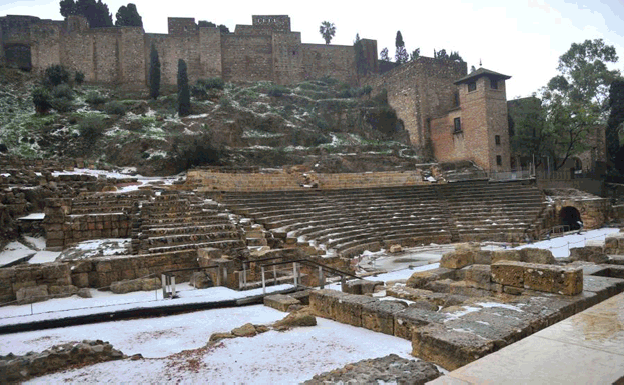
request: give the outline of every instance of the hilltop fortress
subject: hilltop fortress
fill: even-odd
[[[217,27],[199,27],[193,18],[168,18],[168,34],[145,33],[142,27],[118,27],[91,29],[83,16],[71,16],[64,21],[42,20],[33,16],[10,16],[0,17],[0,65],[40,71],[53,64],[59,64],[84,73],[86,82],[112,84],[131,89],[144,89],[148,81],[150,49],[153,43],[160,55],[162,84],[176,85],[178,59],[186,60],[190,82],[202,78],[219,77],[227,81],[270,81],[286,85],[327,76],[352,84],[371,85],[376,92],[386,88],[389,102],[409,132],[411,143],[441,161],[470,160],[487,170],[506,171],[510,169],[510,158],[505,81],[511,77],[484,69],[468,74],[466,62],[422,57],[381,74],[376,40],[362,39],[364,59],[371,73],[364,78],[358,77],[354,47],[348,46],[301,43],[301,33],[291,31],[289,16],[252,16],[252,25],[237,25],[233,33],[221,33]]]

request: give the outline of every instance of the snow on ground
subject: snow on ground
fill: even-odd
[[[572,248],[584,247],[586,241],[593,240],[604,240],[607,235],[621,231],[617,228],[603,228],[601,229],[584,231],[580,234],[572,234],[550,240],[527,244],[518,247],[515,249],[530,248],[538,248],[551,250],[555,258],[565,258],[570,256],[569,249]]]
[[[28,305],[12,305],[0,307],[0,325],[5,325],[32,322],[53,319],[59,319],[84,315],[126,310],[185,304],[223,301],[227,300],[244,298],[256,295],[262,294],[262,288],[244,291],[237,291],[222,287],[217,287],[205,289],[195,289],[186,283],[176,286],[180,298],[172,299],[163,299],[161,290],[145,292],[136,292],[124,294],[116,294],[91,289],[93,298],[82,298],[75,296],[53,299]],[[267,293],[289,289],[293,285],[278,285],[265,288]]]
[[[211,349],[200,349],[162,358],[151,358],[135,361],[128,360],[104,363],[36,378],[30,383],[82,382],[147,383],[173,381],[185,383],[257,383],[266,384],[299,383],[322,372],[332,370],[360,360],[379,357],[394,353],[410,359],[411,343],[406,340],[324,319],[318,317],[318,326],[298,328],[285,332],[270,331],[250,338],[239,338],[226,340]],[[225,331],[248,322],[271,322],[281,318],[287,314],[262,306],[242,308],[236,315],[233,308],[224,313],[214,310],[158,319],[127,321],[122,325],[118,322],[107,325],[91,326],[91,335],[85,326],[64,328],[65,335],[87,336],[92,339],[102,335],[125,354],[141,353],[147,357],[157,357],[170,352],[194,349],[204,345],[213,331]],[[65,337],[52,331],[41,331],[9,336],[21,351],[48,346]]]
[[[25,240],[36,248],[36,250],[45,250],[46,246],[46,239],[43,237],[34,237],[25,235],[23,237]]]
[[[30,264],[35,264],[48,263],[56,261],[56,260],[61,253],[62,252],[44,251],[38,251],[35,255],[28,260],[29,265]]]
[[[120,187],[117,191],[111,193],[121,193],[138,190],[140,186],[150,184],[154,182],[161,183],[165,185],[171,185],[175,181],[181,177],[181,175],[166,177],[147,177],[134,173],[137,169],[131,168],[122,169],[122,172],[116,172],[92,169],[79,169],[77,168],[72,171],[53,172],[52,176],[84,174],[98,176],[102,175],[108,178],[120,179],[129,178],[137,178],[137,184]]]
[[[32,213],[28,215],[27,216],[18,218],[18,220],[43,220],[45,217],[45,213]]]
[[[0,252],[0,266],[6,265],[35,254],[36,252],[19,242],[15,241],[7,244]]]

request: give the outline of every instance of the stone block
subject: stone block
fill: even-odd
[[[377,332],[379,332],[390,335],[394,335],[394,315],[407,307],[404,303],[393,301],[376,301],[368,303],[362,305],[362,327]]]
[[[525,248],[520,250],[523,262],[531,263],[546,264],[555,264],[555,258],[550,250],[534,248]]]
[[[519,250],[498,250],[492,252],[492,257],[491,259],[493,264],[500,261],[511,261],[522,262],[522,256]]]
[[[77,293],[78,292],[78,288],[76,286],[72,285],[68,285],[66,286],[49,286],[48,291],[51,296],[54,296],[60,298],[64,297],[68,297]]]
[[[455,281],[451,279],[445,279],[441,280],[438,280],[430,282],[424,287],[425,289],[433,291],[439,293],[450,293],[450,285],[454,283]]]
[[[314,311],[322,317],[335,320],[337,318],[338,306],[339,302],[343,300],[348,294],[338,291],[326,289],[320,289],[322,290],[311,291],[309,295],[309,305]]]
[[[45,264],[42,269],[43,273],[43,279],[56,279],[65,277],[69,277],[70,272],[69,265],[65,264]]]
[[[384,285],[384,281],[371,281],[361,279],[363,280],[357,280],[347,281],[343,288],[343,292],[351,294],[355,294],[357,295],[374,293],[376,286]]]
[[[478,250],[474,255],[474,264],[483,265],[490,265],[492,262],[492,255],[493,251],[489,250]]]
[[[40,286],[23,287],[16,291],[16,297],[18,304],[26,304],[44,301],[48,299],[48,289],[47,285],[38,285]]]
[[[524,288],[539,291],[568,295],[575,295],[583,292],[583,276],[582,269],[578,268],[569,268],[557,266],[540,264],[527,264],[524,269]]]
[[[609,257],[605,253],[603,247],[597,246],[584,246],[586,247],[574,248],[570,248],[570,259],[573,261],[584,261],[599,264],[608,263]]]
[[[468,248],[464,249],[463,248],[444,254],[440,261],[440,267],[444,268],[453,269],[460,269],[466,266],[473,264],[475,259],[475,255],[476,251]]]
[[[505,286],[524,287],[524,273],[525,263],[517,261],[501,260],[491,265],[491,277],[493,282],[498,283]]]
[[[345,298],[338,302],[336,317],[336,321],[358,327],[362,327],[362,309],[364,304],[375,302],[376,299],[367,296],[351,295],[347,294]]]
[[[303,291],[299,291],[292,293],[290,293],[289,296],[295,299],[299,300],[302,305],[307,306],[309,305],[309,300],[310,290],[301,290]]]
[[[394,245],[390,246],[390,253],[398,253],[403,251],[403,249],[401,245],[395,244],[397,245]]]
[[[456,274],[456,269],[440,268],[437,269],[428,270],[426,271],[416,272],[410,276],[410,277],[406,282],[406,286],[414,288],[423,288],[430,282],[442,279],[454,278]]]
[[[83,273],[75,273],[71,275],[71,280],[73,285],[79,288],[85,288],[90,286],[89,283],[89,274],[85,272]]]
[[[223,254],[223,250],[215,248],[201,248],[203,249],[198,249],[197,254],[198,252],[198,257],[200,260],[205,259],[211,260],[212,259],[220,259]],[[201,266],[199,267],[203,267],[205,266]]]
[[[123,294],[137,291],[141,291],[141,282],[138,280],[126,280],[114,282],[110,284],[110,289],[113,293],[118,294]]]
[[[142,291],[150,291],[158,289],[162,287],[162,283],[161,279],[154,277],[150,278],[144,278],[138,279]]]
[[[437,306],[443,306],[448,296],[447,294],[434,292],[429,290],[417,289],[411,288],[406,286],[398,285],[394,285],[386,289],[386,294],[393,297],[413,301],[426,301],[434,304]]]
[[[489,285],[491,282],[491,266],[489,265],[476,264],[467,267],[462,270],[465,270],[464,278],[466,281],[470,281],[489,289]],[[476,287],[482,287],[478,286]]]
[[[200,272],[194,272],[191,276],[190,281],[190,285],[198,289],[209,288],[215,286],[209,274],[204,271]]]
[[[279,311],[286,312],[291,305],[300,305],[301,303],[300,301],[289,296],[280,294],[274,294],[276,295],[271,295],[264,297],[264,305],[275,309]]]
[[[434,323],[442,322],[447,317],[444,314],[430,311],[414,307],[409,307],[394,314],[394,335],[397,337],[412,341],[413,332],[424,326]]]

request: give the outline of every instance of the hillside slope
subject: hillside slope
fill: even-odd
[[[322,172],[392,170],[409,168],[422,161],[410,146],[407,133],[382,94],[372,96],[369,89],[351,88],[332,79],[305,82],[289,87],[278,86],[269,82],[241,84],[221,84],[212,78],[192,86],[192,115],[179,117],[176,110],[177,98],[175,93],[163,95],[156,100],[149,99],[147,93],[122,92],[115,88],[90,85],[62,85],[52,89],[51,94],[63,100],[57,109],[52,109],[46,114],[36,114],[30,92],[42,81],[34,75],[14,70],[0,69],[2,73],[0,88],[0,153],[32,158],[75,157],[97,163],[123,167],[132,166],[145,175],[173,174],[197,165],[278,167],[303,164]]]

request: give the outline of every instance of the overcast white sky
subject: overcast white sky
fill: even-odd
[[[616,68],[624,71],[624,0],[493,0],[363,1],[311,0],[306,2],[293,0],[260,1],[256,0],[221,1],[172,0],[134,0],[142,17],[146,32],[167,33],[167,17],[193,17],[197,20],[207,20],[228,26],[232,32],[236,24],[251,24],[251,16],[288,14],[291,18],[292,30],[301,32],[303,43],[324,43],[318,31],[322,20],[334,22],[338,30],[332,44],[352,44],[357,32],[363,38],[377,39],[379,50],[387,46],[393,58],[396,32],[401,30],[408,52],[419,47],[423,56],[432,56],[434,48],[457,51],[471,65],[478,67],[480,59],[485,68],[513,76],[508,82],[508,100],[518,96],[527,96],[546,84],[549,79],[556,74],[557,60],[574,42],[581,42],[587,39],[603,38],[607,43],[616,47],[620,60]],[[60,20],[59,0],[0,0],[0,16],[11,14],[29,15]],[[119,7],[127,4],[129,0],[104,0],[114,17]]]

